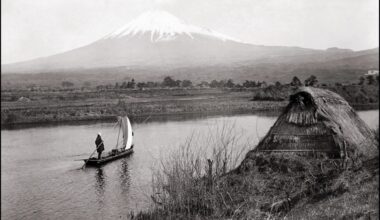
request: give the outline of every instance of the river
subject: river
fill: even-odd
[[[134,135],[135,152],[130,156],[110,163],[100,168],[92,168],[80,169],[84,163],[78,159],[87,158],[94,149],[94,142],[97,133],[101,131],[107,150],[116,145],[117,131],[112,123],[104,123],[81,125],[60,125],[44,127],[16,129],[12,130],[1,130],[1,219],[106,219],[125,218],[132,211],[136,212],[149,207],[150,199],[152,171],[155,167],[158,161],[166,156],[191,136],[213,132],[226,125],[233,126],[240,136],[239,140],[243,140],[250,146],[255,146],[260,138],[264,136],[276,120],[276,116],[257,114],[255,115],[217,116],[209,117],[198,117],[180,120],[166,120],[148,122],[143,124],[133,124],[135,136]],[[359,111],[359,116],[372,128],[378,128],[379,110]]]

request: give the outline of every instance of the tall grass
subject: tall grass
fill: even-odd
[[[220,195],[222,190],[214,183],[229,171],[237,166],[247,151],[249,146],[249,140],[243,140],[243,133],[236,128],[235,124],[223,123],[211,128],[205,133],[194,132],[189,138],[167,157],[161,159],[159,165],[153,171],[152,186],[153,192],[152,199],[154,203],[155,216],[159,210],[165,216],[187,215],[191,216],[198,215],[202,216],[215,215],[217,211],[224,202],[224,198]]]

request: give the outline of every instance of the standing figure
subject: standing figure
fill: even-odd
[[[104,145],[103,141],[101,137],[101,133],[99,132],[95,141],[96,147],[96,149],[98,153],[98,159],[102,158],[101,157],[102,151],[104,151]]]

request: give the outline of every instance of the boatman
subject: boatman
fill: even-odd
[[[102,151],[104,151],[104,145],[103,141],[101,137],[101,133],[99,132],[95,141],[96,147],[98,154],[98,159],[102,158],[101,157]]]

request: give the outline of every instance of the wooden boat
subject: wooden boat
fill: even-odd
[[[100,159],[93,157],[84,160],[87,166],[100,166],[107,163],[120,158],[125,157],[133,153],[133,146],[129,149],[118,149],[110,151],[105,157],[103,157]]]
[[[120,158],[125,157],[133,153],[133,134],[131,124],[129,118],[126,116],[122,117],[118,117],[118,121],[117,124],[119,127],[119,131],[117,140],[116,147],[110,151],[106,153],[99,159],[95,157],[91,157],[95,152],[96,150],[92,153],[89,159],[84,159],[84,163],[85,161],[84,168],[86,165],[93,166],[99,166]],[[120,132],[122,129],[123,135],[122,140],[123,142],[120,148],[119,146],[119,142]]]

